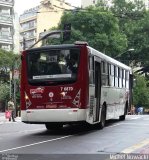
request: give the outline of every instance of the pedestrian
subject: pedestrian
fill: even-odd
[[[17,116],[20,117],[21,116],[21,112],[20,105],[18,105],[17,108]]]
[[[131,107],[131,115],[135,115],[135,110],[136,110],[133,104]]]
[[[15,122],[15,114],[14,116],[15,112],[15,107],[13,99],[11,98],[8,102],[8,109],[11,113],[11,117],[10,116],[9,121],[11,121],[11,118],[13,122]]]
[[[140,105],[137,109],[137,111],[138,115],[142,115],[143,113],[143,107],[141,106]]]
[[[140,110],[140,114],[143,115],[143,111],[144,109],[141,105]]]

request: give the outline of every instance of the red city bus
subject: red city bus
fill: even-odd
[[[131,91],[132,85],[131,81],[132,77],[132,72],[131,68],[112,58],[98,51],[87,45],[87,43],[79,42],[73,44],[53,45],[30,49],[22,52],[21,83],[21,118],[23,123],[40,124],[45,124],[47,129],[54,129],[62,127],[64,124],[81,123],[97,124],[101,128],[103,128],[106,120],[119,117],[120,120],[124,120],[131,101]]]

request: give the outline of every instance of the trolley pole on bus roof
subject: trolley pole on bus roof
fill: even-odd
[[[48,37],[53,38],[60,38],[61,34],[63,34],[63,41],[69,40],[71,36],[71,23],[67,23],[69,24],[64,24],[64,30],[60,30],[48,31],[44,30],[44,32],[40,33],[39,38],[38,42],[37,40],[32,46],[31,45],[29,49],[33,48],[35,45],[41,41],[46,40]]]
[[[116,59],[123,62],[124,60],[125,63],[123,64],[129,65],[129,67],[132,62],[130,64],[130,60],[127,56],[127,54],[125,58],[127,59],[123,60],[122,61],[122,56],[124,58],[124,56],[123,56],[125,53],[129,53],[135,50],[132,48],[129,49],[121,53],[114,57]],[[128,60],[128,64],[127,62]],[[129,55],[130,57],[130,54]]]
[[[32,48],[38,43],[43,40],[44,40],[49,37],[53,37],[52,36],[57,34],[57,35],[62,33],[62,31],[60,30],[55,30],[57,31],[47,32],[43,32],[38,36],[40,37],[38,41],[36,41],[32,46],[31,45],[29,49]]]
[[[119,58],[124,54],[131,51],[135,51],[134,50],[132,47],[131,49],[129,49],[121,53],[114,57],[115,59],[118,58]]]

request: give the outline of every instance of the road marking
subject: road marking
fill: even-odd
[[[144,147],[144,146],[149,144],[149,139],[146,139],[132,146],[127,148],[120,152],[123,153],[131,153],[136,150],[141,148]]]
[[[1,153],[5,152],[19,149],[28,147],[36,145],[45,143],[59,140],[71,137],[72,136],[74,135],[69,135],[67,136],[66,136],[58,138],[48,140],[34,143],[26,145],[13,148],[2,150],[0,152]]]

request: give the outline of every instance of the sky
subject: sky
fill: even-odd
[[[15,12],[17,12],[19,15],[23,13],[23,11],[29,9],[38,5],[39,5],[41,0],[15,0],[15,4],[14,8]],[[80,6],[81,0],[65,0],[65,2],[67,2],[71,4],[73,6]]]

